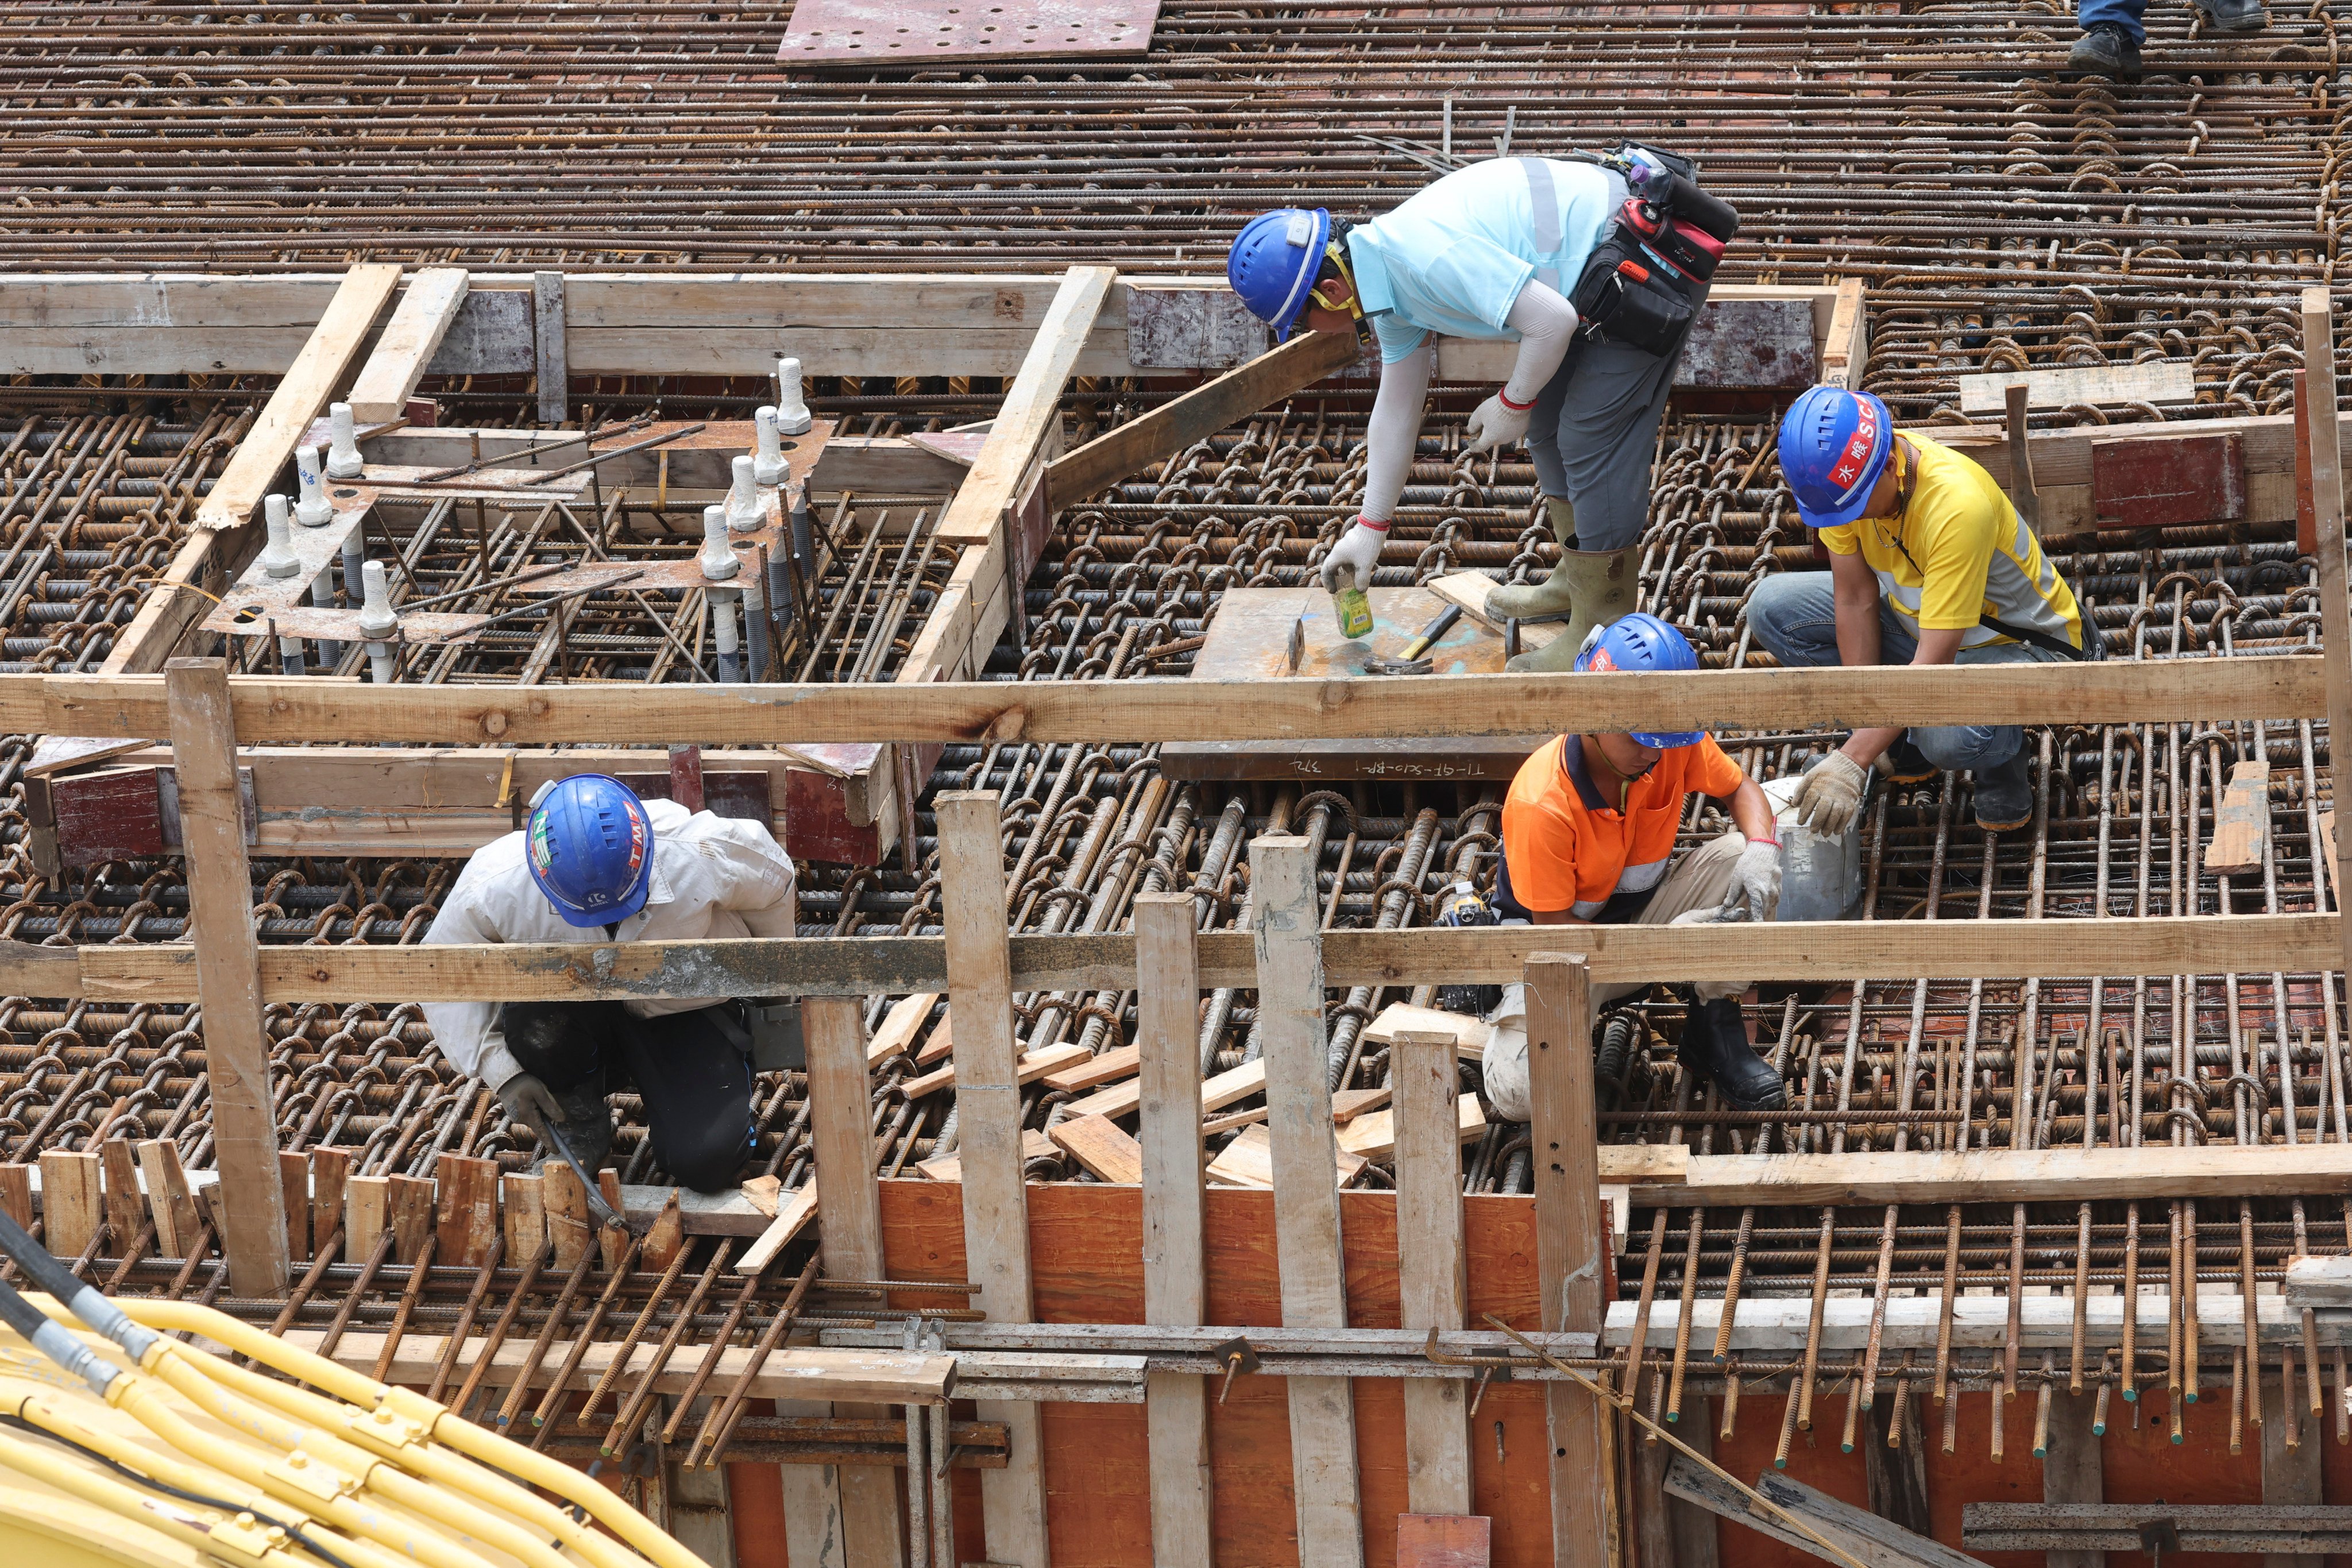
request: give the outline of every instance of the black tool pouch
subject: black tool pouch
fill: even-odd
[[[1674,281],[1663,276],[1640,256],[1639,248],[1613,226],[1594,249],[1577,282],[1570,300],[1590,331],[1661,357],[1675,352],[1694,315],[1692,305]]]

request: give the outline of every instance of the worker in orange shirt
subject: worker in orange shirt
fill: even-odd
[[[1695,731],[1564,734],[1536,752],[1519,769],[1506,801],[1495,906],[1504,917],[1539,925],[1694,923],[1774,918],[1782,879],[1774,811],[1764,792],[1706,732]],[[1738,1001],[1749,981],[1699,982],[1677,1053],[1685,1068],[1713,1079],[1727,1105],[1744,1110],[1780,1109],[1786,1099],[1780,1078],[1749,1044]],[[1682,633],[1654,616],[1637,611],[1591,633],[1575,663],[1577,670],[1664,671],[1696,669],[1698,659]],[[1507,987],[1486,1047],[1486,1089],[1499,1115],[1526,1121],[1526,1045],[1523,988]],[[1674,858],[1677,831],[1691,792],[1726,801],[1736,829]],[[1637,983],[1595,986],[1595,1003],[1615,1000],[1645,988]],[[1738,941],[1726,932],[1727,953]]]

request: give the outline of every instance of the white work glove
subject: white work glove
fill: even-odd
[[[1731,886],[1723,905],[1724,919],[1738,918],[1760,921],[1773,919],[1782,882],[1779,844],[1770,839],[1750,839],[1747,841],[1734,865]]]
[[[1319,574],[1322,586],[1327,593],[1339,592],[1341,578],[1359,590],[1367,589],[1388,536],[1389,524],[1360,516],[1320,563]]]
[[[1801,825],[1825,837],[1834,837],[1843,832],[1858,815],[1868,779],[1868,771],[1841,752],[1832,752],[1824,761],[1805,774],[1794,803]]]
[[[1470,416],[1465,427],[1466,452],[1476,453],[1520,445],[1529,425],[1533,404],[1517,408],[1507,403],[1499,392],[1481,403]]]

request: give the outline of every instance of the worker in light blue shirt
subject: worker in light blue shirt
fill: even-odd
[[[1706,284],[1699,276],[1674,279],[1669,309],[1683,311],[1683,327],[1627,342],[1579,311],[1575,297],[1609,284],[1608,306],[1622,292],[1612,269],[1626,248],[1619,219],[1630,209],[1625,168],[1536,158],[1504,158],[1475,163],[1441,178],[1386,215],[1349,226],[1318,209],[1282,209],[1255,218],[1234,245],[1228,278],[1244,303],[1285,337],[1297,321],[1331,331],[1368,319],[1382,354],[1381,379],[1369,428],[1367,489],[1361,513],[1319,564],[1325,588],[1369,585],[1414,454],[1434,364],[1434,335],[1518,343],[1507,383],[1475,409],[1465,428],[1472,452],[1527,442],[1561,558],[1545,582],[1498,588],[1488,603],[1496,617],[1569,622],[1546,649],[1512,659],[1511,668],[1569,669],[1588,632],[1635,608],[1635,547],[1645,522],[1655,437],[1688,319],[1704,300]],[[1632,178],[1662,190],[1660,165],[1633,163]],[[1645,278],[1675,270],[1654,253],[1636,267]]]

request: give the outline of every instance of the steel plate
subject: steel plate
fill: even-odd
[[[779,64],[952,58],[1139,57],[1150,48],[1160,0],[799,0],[777,58]]]

